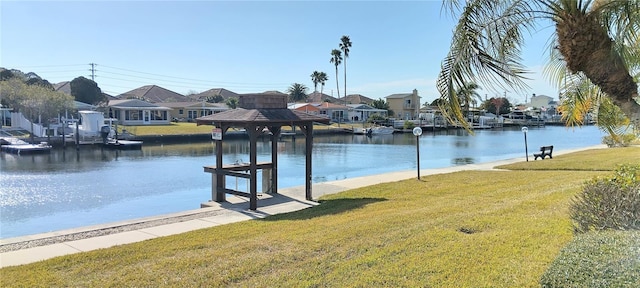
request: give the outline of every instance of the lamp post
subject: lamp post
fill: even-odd
[[[528,152],[527,137],[528,127],[525,126],[521,128],[522,133],[523,132],[524,136],[525,148],[526,160],[528,163]]]
[[[416,137],[417,165],[417,175],[419,181],[420,179],[420,165],[419,140],[419,136],[422,135],[422,129],[419,127],[415,127],[412,131],[413,133]]]

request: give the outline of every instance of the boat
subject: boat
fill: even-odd
[[[352,130],[353,134],[359,135],[363,135],[367,134],[368,129],[366,128],[353,127]]]
[[[104,147],[109,149],[126,150],[140,150],[142,147],[143,141],[126,140],[108,139],[103,145]]]
[[[372,127],[367,130],[367,135],[390,135],[394,133],[395,132],[395,128],[386,126],[375,126],[377,127]]]
[[[8,153],[12,153],[20,155],[25,154],[50,153],[52,146],[45,142],[41,142],[37,144],[22,143],[6,145],[1,145],[1,150]]]

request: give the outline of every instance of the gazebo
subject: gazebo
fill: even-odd
[[[305,136],[306,171],[305,175],[305,196],[306,200],[312,200],[311,176],[312,166],[313,122],[329,124],[330,118],[312,115],[299,111],[287,109],[287,94],[264,94],[245,94],[239,96],[239,108],[201,117],[196,119],[197,125],[212,125],[217,127],[211,131],[216,144],[216,166],[204,166],[205,172],[212,173],[212,200],[219,202],[224,202],[226,193],[248,197],[250,201],[250,210],[257,210],[257,169],[271,170],[271,178],[270,189],[273,193],[277,193],[277,173],[278,169],[277,160],[277,142],[283,126],[299,127]],[[228,129],[233,128],[244,128],[249,137],[250,147],[250,159],[249,164],[237,164],[223,165],[223,155],[222,142]],[[267,132],[270,132],[271,150],[271,163],[257,163],[257,138]],[[249,193],[225,188],[224,179],[225,175],[249,179]]]

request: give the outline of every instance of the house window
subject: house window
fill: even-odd
[[[151,120],[167,120],[167,111],[153,111],[151,116]]]
[[[184,113],[184,110],[183,109],[179,109],[179,110],[178,114],[181,115],[185,114]]]
[[[197,111],[193,110],[189,110],[188,113],[188,117],[189,119],[193,119],[198,118],[197,113]]]
[[[126,111],[126,120],[138,120],[142,119],[141,112],[142,114],[142,111],[132,110],[128,110],[130,111]]]

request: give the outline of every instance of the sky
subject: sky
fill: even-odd
[[[80,76],[91,79],[92,74],[102,91],[115,96],[145,85],[156,85],[184,95],[193,92],[199,93],[214,88],[224,88],[237,93],[254,93],[275,90],[284,92],[294,83],[305,84],[311,93],[315,88],[310,76],[313,71],[325,72],[329,77],[322,92],[337,97],[336,68],[330,61],[332,49],[339,49],[340,38],[347,34],[353,43],[346,62],[347,94],[360,94],[375,100],[396,93],[410,93],[416,88],[423,102],[431,102],[439,96],[435,85],[442,61],[447,54],[456,20],[452,15],[441,10],[442,1],[49,1],[2,0],[0,4],[0,67],[35,73],[52,83],[70,81]],[[523,103],[534,94],[557,98],[558,92],[540,73],[547,59],[546,46],[554,27],[541,27],[540,31],[526,36],[523,57],[524,64],[530,72],[527,92],[479,90],[482,97],[507,96],[510,102]],[[344,67],[342,63],[338,68],[339,96],[344,96]]]

